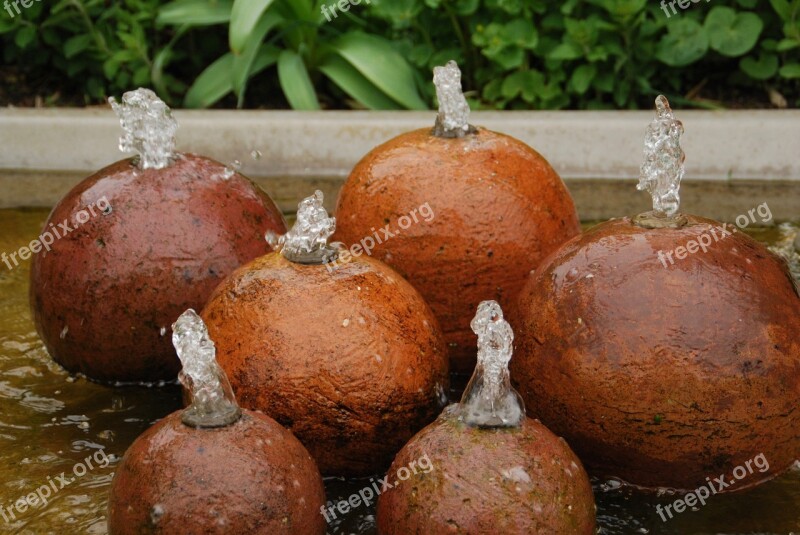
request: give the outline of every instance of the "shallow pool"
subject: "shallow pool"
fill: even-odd
[[[110,388],[71,376],[50,360],[34,329],[28,307],[28,262],[12,270],[0,263],[0,466],[0,533],[106,533],[105,514],[109,487],[116,463],[135,438],[159,418],[181,407],[180,388],[176,385]],[[647,495],[612,482],[594,481],[601,534],[649,533],[654,534],[762,533],[781,534],[800,533],[800,467],[784,476],[747,492],[711,497],[705,507],[683,513],[663,523],[654,507],[672,502],[675,497]],[[36,237],[49,212],[38,210],[0,210],[0,251],[13,252]],[[331,534],[374,534],[373,509],[362,508],[329,525]],[[12,517],[6,507],[45,484],[55,488],[47,502]],[[788,250],[797,229],[794,225],[750,231],[758,239]],[[328,500],[338,501],[371,484],[369,480],[327,480]],[[794,256],[793,270],[800,271],[800,259]]]

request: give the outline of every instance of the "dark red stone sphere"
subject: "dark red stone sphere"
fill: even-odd
[[[372,240],[374,257],[393,267],[420,292],[431,307],[443,329],[453,371],[471,372],[475,364],[475,337],[469,326],[474,311],[482,300],[493,299],[506,308],[514,302],[530,270],[562,243],[580,232],[579,220],[570,194],[557,173],[538,152],[516,138],[477,127],[475,133],[459,138],[442,138],[425,129],[405,133],[375,148],[356,165],[341,191],[336,208],[337,228],[334,238],[349,245]]]
[[[455,406],[450,406],[439,419],[416,435],[397,455],[386,478],[393,487],[379,496],[377,512],[378,531],[380,535],[502,534],[507,535],[525,535],[539,533],[590,535],[595,534],[595,503],[589,479],[579,460],[566,443],[538,422],[525,417],[518,428],[483,429],[467,426],[455,417]]]
[[[180,410],[161,420],[137,439],[126,452],[115,474],[110,493],[108,513],[109,535],[168,534],[213,534],[324,535],[327,526],[320,511],[325,501],[323,481],[313,460],[297,439],[273,420],[258,412],[244,411],[240,420],[226,427],[211,429],[197,429],[183,424]]]
[[[335,266],[296,264],[277,252],[259,258],[240,268],[215,290],[201,314],[215,343],[219,365],[224,369],[241,406],[263,411],[291,430],[310,451],[324,475],[369,475],[385,469],[399,449],[420,429],[436,418],[449,383],[447,356],[439,324],[417,291],[388,266],[369,257],[343,258]]]
[[[608,221],[567,242],[532,274],[521,294],[515,314],[509,316],[517,334],[515,358],[511,361],[512,377],[530,413],[567,440],[587,465],[601,475],[617,477],[640,486],[694,489],[724,473],[729,480],[735,468],[752,464],[745,479],[723,490],[744,489],[783,472],[800,456],[800,299],[785,262],[756,241],[731,226],[690,215],[683,228],[645,229],[625,218]],[[765,455],[770,469],[753,468],[753,459]]]
[[[53,209],[42,232],[43,240],[53,242],[33,258],[30,295],[36,326],[51,356],[67,369],[100,381],[149,381],[175,378],[180,366],[169,337],[169,327],[186,308],[201,309],[214,288],[238,266],[269,251],[263,234],[267,231],[286,232],[285,220],[271,199],[247,178],[237,173],[225,180],[225,166],[203,157],[183,153],[168,168],[140,170],[132,159],[121,161],[103,169],[81,182]]]

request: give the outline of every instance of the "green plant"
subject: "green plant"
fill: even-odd
[[[314,84],[322,75],[362,106],[377,109],[426,109],[427,105],[418,95],[413,69],[386,39],[365,33],[357,27],[342,32],[326,21],[321,10],[323,1],[299,0],[242,0],[211,2],[203,0],[179,0],[163,6],[157,19],[163,24],[191,25],[227,23],[230,50],[216,60],[204,70],[189,89],[184,102],[187,107],[205,107],[213,104],[230,93],[236,94],[239,107],[243,106],[249,80],[266,69],[275,65],[280,86],[286,99],[293,108],[304,110],[321,108]],[[359,21],[354,15],[348,13],[348,21]]]
[[[37,2],[15,18],[0,17],[0,35],[13,42],[14,46],[4,48],[4,61],[9,64],[16,64],[29,71],[39,68],[42,74],[53,68],[61,79],[61,85],[67,85],[72,81],[79,81],[89,100],[101,100],[135,86],[154,85],[167,97],[171,91],[182,91],[182,82],[164,71],[173,41],[160,46],[166,36],[160,34],[155,23],[159,2],[155,0],[129,0],[111,3],[101,0],[63,0],[53,3]]]
[[[363,1],[329,22],[321,11],[339,0],[176,0],[160,6],[158,0],[58,0],[36,3],[20,17],[0,17],[0,40],[4,65],[0,67],[8,82],[0,87],[0,100],[15,86],[49,89],[53,103],[61,92],[77,96],[71,101],[97,102],[138,85],[151,86],[171,105],[210,106],[321,108],[424,109],[436,104],[431,69],[454,58],[461,66],[468,98],[474,109],[610,109],[650,107],[655,94],[663,93],[680,104],[713,107],[735,102],[800,106],[800,0],[732,0],[726,3],[693,2],[668,18],[657,0],[565,0],[557,4],[543,0],[379,0]]]
[[[707,85],[733,86],[742,91],[758,92],[763,83],[796,96],[797,48],[799,0],[736,0],[735,6],[696,4],[668,18],[658,3],[641,0],[567,0],[556,6],[543,0],[375,0],[371,15],[389,23],[399,47],[426,75],[432,66],[456,58],[465,72],[466,86],[480,91],[472,94],[473,106],[502,109],[559,108],[595,109],[650,106],[655,95],[664,92],[681,102],[714,107],[714,103],[690,99],[695,87]],[[424,28],[437,28],[436,34],[428,34]]]
[[[800,35],[800,0],[769,0],[780,20],[783,36],[780,40],[766,39],[761,42],[757,55],[749,55],[741,59],[740,66],[741,70],[749,76],[757,80],[768,80],[777,77],[788,80],[800,79]]]

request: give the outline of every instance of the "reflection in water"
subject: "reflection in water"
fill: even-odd
[[[4,508],[64,472],[70,474],[74,466],[101,449],[111,460],[105,468],[98,466],[53,495],[46,506],[29,509],[7,524],[0,515],[0,532],[28,534],[53,533],[106,534],[106,496],[117,461],[136,437],[161,417],[180,408],[180,388],[175,384],[158,387],[124,386],[115,389],[70,376],[50,360],[35,333],[27,304],[28,263],[10,272],[0,265],[0,507]],[[800,531],[800,467],[788,475],[744,493],[714,496],[703,509],[684,513],[664,524],[655,512],[655,505],[673,502],[674,496],[648,496],[614,482],[594,481],[598,508],[598,523],[603,534],[633,534],[768,533],[783,534]],[[46,210],[0,210],[0,251],[14,251],[34,238],[47,216]],[[374,510],[362,508],[357,513],[331,523],[331,533],[375,534]],[[797,227],[785,225],[779,228],[747,230],[758,239],[781,247],[797,233]],[[363,487],[363,480],[326,479],[327,499],[337,502]],[[456,377],[452,384],[464,386],[465,381]],[[450,397],[457,400],[461,392],[454,391]]]

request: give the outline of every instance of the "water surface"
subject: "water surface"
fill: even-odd
[[[133,440],[158,419],[180,407],[180,391],[176,385],[107,387],[70,375],[51,361],[34,329],[29,311],[27,294],[29,261],[10,271],[0,263],[0,505],[9,521],[0,516],[0,532],[21,534],[106,533],[107,494],[115,466]],[[656,513],[655,506],[668,504],[676,497],[648,495],[612,482],[594,481],[600,533],[625,535],[635,533],[696,535],[703,534],[779,534],[800,533],[800,468],[750,491],[711,497],[705,507],[682,513],[665,524]],[[13,252],[36,237],[49,212],[38,210],[0,210],[0,252]],[[374,534],[374,508],[363,507],[330,524],[330,534]],[[12,502],[51,482],[58,488],[44,506],[40,505],[12,518],[6,509]],[[362,480],[327,479],[328,500],[340,501],[371,484],[369,478]],[[788,225],[749,231],[758,239],[787,249],[798,227]],[[92,456],[92,468],[79,478],[73,470],[79,464],[87,466],[86,458]],[[794,269],[800,271],[800,259],[793,257]],[[61,489],[57,479],[72,480]],[[108,463],[94,461],[108,458]]]

